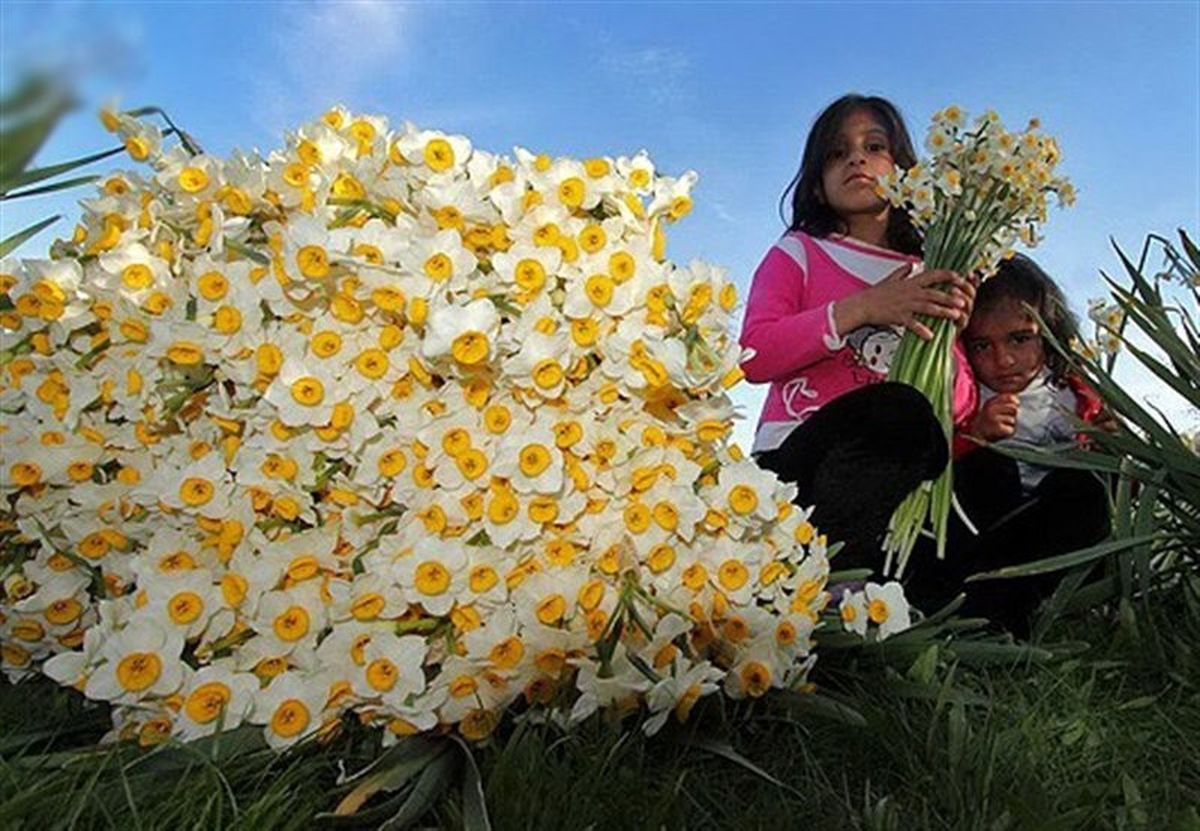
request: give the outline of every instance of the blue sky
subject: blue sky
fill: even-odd
[[[930,113],[952,102],[972,112],[993,107],[1015,128],[1036,114],[1064,148],[1063,168],[1080,190],[1076,207],[1053,215],[1036,258],[1065,286],[1078,312],[1102,289],[1098,269],[1115,270],[1109,237],[1133,252],[1149,231],[1200,230],[1200,3],[898,3],[419,4],[340,2],[35,4],[6,1],[0,7],[1,86],[8,87],[17,68],[33,56],[89,54],[85,88],[88,107],[69,117],[39,159],[49,163],[110,145],[93,114],[97,104],[114,94],[127,106],[162,105],[211,152],[279,146],[283,130],[315,117],[333,102],[469,136],[477,146],[506,152],[515,144],[558,155],[627,154],[645,147],[665,173],[697,170],[696,210],[676,228],[668,252],[678,262],[698,257],[723,266],[745,287],[759,259],[781,231],[776,201],[795,170],[809,124],[824,105],[846,91],[882,94],[899,104],[918,143]],[[0,225],[6,235],[50,211],[73,215],[76,192],[55,202],[5,204]],[[742,392],[750,422],[757,416],[759,396],[751,388]],[[20,252],[31,257],[48,242],[48,233]]]

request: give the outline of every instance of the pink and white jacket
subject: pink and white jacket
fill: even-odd
[[[893,327],[865,326],[848,333],[837,333],[832,313],[834,302],[877,284],[898,267],[918,259],[842,237],[817,239],[799,230],[786,233],[768,252],[753,277],[739,343],[751,352],[741,365],[749,382],[771,383],[754,440],[753,453],[777,448],[797,425],[834,398],[863,386],[885,380],[892,357],[899,344],[902,330]],[[965,425],[976,411],[979,395],[961,344],[955,342],[954,424]]]

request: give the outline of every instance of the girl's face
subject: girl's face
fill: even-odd
[[[973,314],[963,335],[966,351],[977,378],[990,389],[1004,393],[1017,393],[1025,389],[1041,371],[1045,363],[1044,345],[1037,322],[1018,300],[1006,300],[984,312]]]
[[[887,208],[887,202],[876,194],[877,177],[890,172],[895,165],[887,132],[884,126],[869,110],[859,109],[847,116],[825,162],[822,179],[822,188],[825,200],[837,215],[844,217],[853,214],[869,213],[874,214]]]

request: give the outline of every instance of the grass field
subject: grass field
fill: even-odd
[[[594,719],[572,732],[519,719],[475,751],[492,828],[914,828],[983,829],[1200,829],[1200,610],[1188,591],[1152,614],[1095,615],[1056,625],[1039,651],[1020,659],[982,661],[944,648],[905,670],[895,655],[833,652],[821,671],[822,689],[863,717],[825,715],[778,698],[735,706],[714,695],[684,724],[647,740],[636,728],[636,715],[620,727]],[[39,682],[1,687],[0,828],[307,828],[339,802],[338,772],[358,769],[378,753],[374,734],[351,729],[327,746],[311,745],[278,759],[269,749],[223,747],[214,753],[184,748],[80,753],[107,728],[106,716],[73,693]],[[415,819],[418,826],[463,827],[461,773],[430,810]],[[403,797],[380,793],[356,816],[335,821],[370,827],[394,815]],[[440,763],[462,766],[461,753],[446,753]]]

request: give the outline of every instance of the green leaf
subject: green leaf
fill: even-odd
[[[906,673],[907,677],[918,683],[929,684],[934,680],[938,664],[939,652],[939,645],[935,643],[929,645],[911,665]]]
[[[790,710],[808,716],[825,719],[857,727],[867,727],[867,720],[857,709],[830,696],[815,692],[800,692],[788,690],[782,693]]]
[[[1109,541],[1081,550],[995,570],[971,575],[967,578],[967,582],[972,582],[990,579],[1002,579],[1048,573],[1074,567],[1151,541],[1155,535],[1148,535]]]
[[[29,163],[41,148],[59,120],[70,108],[70,101],[63,96],[46,103],[43,112],[7,129],[0,131],[0,191],[5,192],[11,189],[11,182],[24,171]]]
[[[123,152],[125,147],[117,147],[112,149],[57,164],[26,170],[5,184],[10,188],[24,187],[93,163]],[[6,196],[6,192],[0,192],[0,197]]]
[[[381,792],[395,791],[403,786],[448,750],[449,745],[445,742],[431,742],[423,739],[411,738],[394,746],[347,781],[359,783],[341,800],[331,816],[347,816],[355,813],[372,797]]]
[[[379,826],[379,831],[399,831],[408,827],[426,815],[452,783],[457,763],[453,754],[441,753],[422,770],[420,777],[404,802],[394,816]]]
[[[465,767],[463,781],[462,806],[464,831],[492,831],[486,803],[481,775],[472,750],[461,738],[456,736],[452,738],[460,748],[465,758]]]
[[[87,175],[13,193],[5,193],[0,199],[6,201],[31,196],[39,195],[72,188],[92,183],[99,179],[100,175]]]
[[[62,215],[55,215],[32,225],[14,234],[0,242],[0,257],[5,257],[29,239],[55,223],[60,219]]]
[[[56,84],[49,76],[40,73],[26,75],[20,82],[17,88],[12,92],[0,99],[0,118],[14,118],[37,106],[44,106],[46,101],[56,94]]]
[[[753,773],[768,782],[801,797],[805,796],[802,792],[783,782],[769,773],[735,750],[730,744],[707,738],[693,738],[687,741],[688,746],[713,754],[736,764]]]

